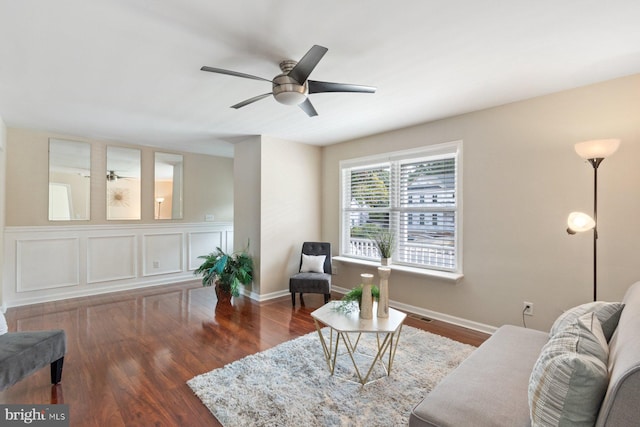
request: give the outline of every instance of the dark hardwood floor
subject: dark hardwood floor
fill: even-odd
[[[49,369],[45,368],[0,393],[0,403],[42,404],[55,403],[69,404],[71,426],[205,426],[220,425],[185,383],[190,378],[315,330],[310,313],[323,304],[323,295],[306,294],[305,305],[292,308],[290,297],[259,303],[245,297],[235,298],[231,306],[216,308],[216,297],[213,288],[203,288],[195,281],[191,283],[149,288],[7,309],[6,315],[10,331],[22,331],[60,328],[66,330],[68,343],[61,383],[55,386],[50,385]],[[485,334],[436,321],[427,322],[408,316],[406,324],[477,346],[487,338]]]

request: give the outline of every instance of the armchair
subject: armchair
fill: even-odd
[[[326,304],[329,301],[331,289],[331,244],[326,242],[304,242],[302,247],[299,272],[290,278],[289,284],[292,300],[292,306],[295,307],[295,295],[297,291],[300,295],[301,304],[303,293],[317,293],[324,294],[324,300]]]

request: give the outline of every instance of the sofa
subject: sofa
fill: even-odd
[[[555,321],[550,333],[508,325],[502,326],[468,358],[438,384],[412,411],[409,422],[410,427],[482,426],[581,425],[612,426],[626,427],[640,423],[640,281],[628,289],[621,303],[593,302],[568,310]],[[560,386],[555,382],[562,382],[565,372],[556,367],[567,360],[595,373],[600,365],[599,382],[595,385],[587,382],[589,397],[572,393],[571,387],[580,381],[574,379],[571,386]],[[580,346],[588,339],[571,340],[569,355],[556,353],[558,342],[567,342],[566,336],[589,327],[594,328],[589,347],[605,355],[604,362],[596,356],[576,354],[583,350]],[[548,408],[544,405],[555,406],[561,413],[547,418],[541,413]],[[544,400],[540,391],[563,394],[564,401],[557,396]],[[601,319],[605,307],[618,307],[616,314],[608,313],[609,318]],[[547,377],[543,374],[545,367],[549,369]],[[562,411],[574,413],[566,416]],[[550,368],[554,363],[556,370]],[[580,419],[570,418],[577,415]]]

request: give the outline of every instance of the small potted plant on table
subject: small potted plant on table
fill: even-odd
[[[348,313],[354,311],[356,302],[359,310],[360,308],[362,298],[363,288],[362,284],[347,292],[342,298],[336,305],[335,308],[338,311]],[[380,295],[378,286],[372,285],[371,290],[373,300],[378,300]]]

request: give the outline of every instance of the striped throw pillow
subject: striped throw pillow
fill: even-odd
[[[599,321],[594,311],[583,315],[556,334],[545,344],[531,374],[528,393],[532,426],[560,426],[564,425],[581,426],[593,426],[606,390],[608,381],[607,363],[608,359],[608,346]]]
[[[590,312],[594,312],[601,324],[603,332],[608,343],[616,328],[624,306],[624,304],[617,302],[611,302],[597,301],[580,305],[572,308],[566,311],[558,317],[552,326],[550,332],[550,338],[563,330],[566,327],[574,323],[581,316]]]

